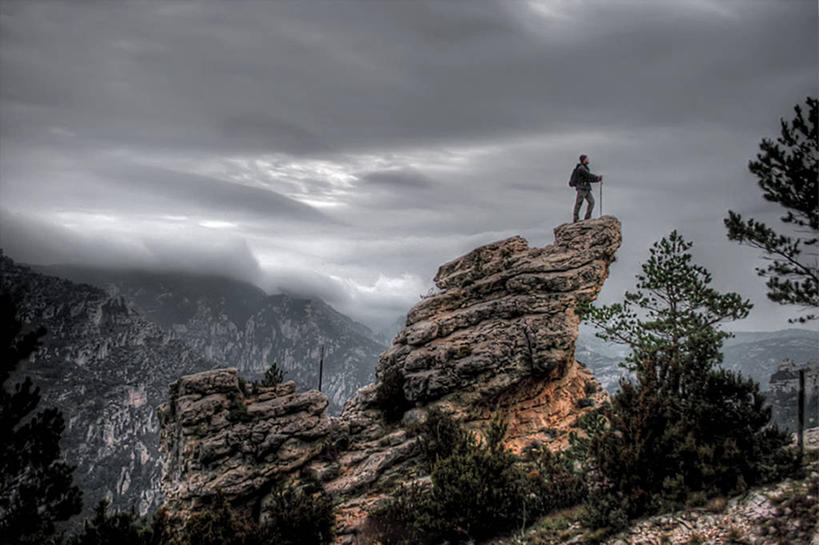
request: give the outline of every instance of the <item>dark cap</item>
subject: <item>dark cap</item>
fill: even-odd
[[[580,162],[582,163],[587,157],[587,155],[583,154],[582,153],[579,157]]]

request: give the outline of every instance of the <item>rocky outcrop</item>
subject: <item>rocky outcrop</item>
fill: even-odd
[[[621,240],[619,222],[611,216],[597,220],[560,226],[555,231],[555,244],[545,248],[530,248],[522,238],[515,237],[479,248],[464,256],[440,267],[434,282],[443,291],[420,302],[408,313],[407,326],[396,338],[392,348],[381,356],[377,369],[379,379],[392,368],[400,368],[404,378],[404,393],[409,400],[422,405],[446,400],[460,411],[483,415],[496,407],[517,413],[521,405],[545,405],[534,400],[547,395],[551,383],[566,378],[574,361],[574,346],[578,332],[579,319],[574,311],[579,302],[592,300],[599,291]]]
[[[250,385],[240,381],[236,369],[219,369],[181,378],[170,386],[170,402],[160,407],[158,412],[162,428],[162,445],[166,447],[167,460],[164,473],[166,505],[172,512],[183,513],[194,507],[197,499],[211,495],[217,490],[232,498],[261,497],[274,479],[302,467],[322,450],[321,440],[328,435],[330,419],[326,414],[327,398],[319,392],[296,393],[293,381],[269,388]]]
[[[248,399],[226,370],[210,375],[184,378],[172,387],[170,402],[161,409],[163,428],[162,447],[169,455],[164,484],[165,496],[176,502],[171,510],[183,514],[200,498],[221,490],[235,505],[251,509],[260,502],[273,479],[297,474],[320,481],[337,504],[339,542],[351,542],[370,510],[389,495],[396,485],[425,477],[418,462],[417,439],[409,430],[433,406],[448,412],[479,433],[493,414],[500,412],[509,424],[508,444],[517,451],[533,440],[560,448],[578,417],[605,397],[591,373],[573,359],[579,319],[573,311],[580,302],[593,300],[600,291],[621,240],[619,221],[612,217],[597,219],[555,228],[555,245],[531,249],[520,236],[484,246],[441,267],[434,280],[441,292],[421,300],[408,314],[407,324],[377,363],[376,382],[359,390],[346,404],[340,417],[328,419],[320,414],[318,391],[301,394],[272,392]],[[377,395],[386,375],[399,376],[408,407],[398,424],[386,424]],[[286,398],[311,408],[278,413],[255,409]],[[237,398],[250,416],[247,422],[229,422],[231,398]],[[228,392],[209,389],[207,384],[230,384]],[[299,428],[292,414],[301,414],[307,428]],[[203,384],[193,394],[187,384]]]
[[[767,397],[772,409],[772,421],[781,428],[794,432],[798,429],[798,395],[800,370],[804,372],[805,379],[805,401],[804,424],[805,428],[813,428],[819,425],[819,364],[815,361],[802,364],[797,364],[788,359],[781,361],[776,371],[770,378],[770,389]]]

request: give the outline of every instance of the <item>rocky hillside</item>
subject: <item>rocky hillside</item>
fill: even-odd
[[[317,387],[321,346],[325,351],[322,390],[329,396],[329,412],[336,415],[356,390],[373,381],[375,364],[386,345],[369,329],[338,312],[319,299],[299,297],[283,294],[269,295],[251,284],[223,277],[176,273],[99,269],[69,266],[39,268],[55,275],[101,287],[110,293],[124,296],[147,318],[169,331],[206,357],[226,366],[237,367],[243,377],[253,380],[261,377],[271,362],[276,362],[286,373],[286,378],[294,381],[300,391]]]
[[[47,330],[43,348],[20,372],[32,378],[43,394],[42,406],[56,406],[62,410],[67,422],[62,443],[63,454],[69,463],[76,466],[75,479],[84,492],[85,515],[104,496],[120,509],[134,508],[141,515],[155,509],[162,503],[159,484],[162,466],[158,450],[159,426],[154,407],[167,398],[167,384],[184,375],[212,368],[216,365],[176,337],[141,317],[135,308],[123,297],[109,294],[99,288],[37,273],[0,254],[2,289],[18,294],[18,307],[24,322],[33,326],[43,325]]]
[[[584,545],[590,543],[601,545],[680,545],[703,544],[726,545],[819,545],[819,462],[813,461],[806,467],[805,476],[755,488],[732,498],[715,498],[700,506],[654,516],[635,521],[630,527],[601,541],[589,539],[590,532],[583,526],[581,513],[576,508],[550,514],[515,536],[494,539],[484,545]],[[819,447],[819,428],[814,428],[806,434],[806,450],[811,451],[814,461]]]
[[[555,228],[555,245],[531,249],[522,238],[515,237],[479,248],[441,267],[434,280],[441,292],[422,300],[408,313],[407,324],[378,362],[376,382],[360,389],[346,405],[339,418],[328,418],[323,409],[326,399],[318,392],[296,393],[288,383],[275,389],[254,390],[241,383],[235,370],[227,369],[184,378],[171,386],[169,402],[160,409],[163,430],[161,448],[168,456],[162,484],[172,516],[181,520],[203,500],[221,490],[235,506],[262,517],[267,493],[277,478],[299,479],[309,476],[320,481],[337,506],[338,542],[353,543],[369,511],[389,497],[396,485],[424,478],[416,437],[408,430],[434,406],[480,431],[494,412],[501,412],[510,424],[507,440],[515,451],[535,440],[560,446],[579,417],[606,397],[588,370],[574,360],[578,321],[574,309],[578,303],[596,298],[621,240],[619,222],[612,216]],[[378,396],[388,376],[401,385],[395,404],[408,402],[396,424],[387,423]]]
[[[796,431],[798,424],[798,406],[799,370],[805,370],[805,407],[804,422],[805,428],[814,428],[819,426],[819,364],[816,360],[803,364],[797,364],[789,360],[783,360],[776,371],[771,377],[768,399],[772,406],[772,419],[778,426],[791,431]]]

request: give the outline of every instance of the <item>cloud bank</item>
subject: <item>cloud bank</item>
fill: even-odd
[[[777,206],[764,202],[746,165],[763,137],[776,136],[779,117],[790,117],[793,105],[817,91],[817,16],[815,2],[689,0],[680,2],[534,0],[527,2],[387,2],[99,3],[7,2],[0,5],[0,247],[14,259],[36,263],[71,263],[213,271],[251,281],[266,289],[318,294],[340,310],[375,327],[406,311],[429,288],[437,266],[481,244],[520,233],[535,245],[550,244],[552,228],[570,219],[573,196],[565,181],[580,152],[591,156],[593,170],[605,174],[603,207],[623,221],[624,243],[601,298],[614,301],[628,288],[651,243],[676,228],[695,243],[695,254],[714,274],[716,284],[752,298],[758,307],[744,326],[749,329],[780,329],[792,311],[766,302],[763,284],[752,271],[760,257],[727,241],[721,220],[730,209],[775,223]]]

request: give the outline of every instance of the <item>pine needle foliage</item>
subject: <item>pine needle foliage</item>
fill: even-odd
[[[498,416],[493,418],[482,439],[467,431],[450,416],[433,407],[418,429],[422,456],[430,472],[428,485],[415,483],[395,491],[392,498],[372,514],[368,522],[370,542],[385,545],[423,545],[477,542],[523,527],[544,512],[576,503],[585,493],[583,478],[566,455],[553,453],[541,445],[532,445],[520,459],[505,447],[506,423]]]
[[[159,544],[158,540],[154,540],[154,534],[150,526],[135,516],[133,512],[109,512],[109,502],[103,498],[96,506],[92,517],[84,523],[83,530],[72,537],[68,540],[68,545],[150,545],[154,543]]]
[[[415,405],[407,399],[404,390],[404,375],[402,369],[398,366],[393,366],[384,371],[379,378],[375,398],[375,405],[380,408],[384,416],[386,422],[392,424],[400,421],[405,412]]]
[[[274,387],[282,383],[284,379],[284,372],[277,362],[271,362],[259,384],[264,387]]]
[[[809,96],[806,100],[807,117],[801,105],[794,106],[795,116],[790,122],[780,119],[780,136],[774,141],[763,138],[755,161],[749,161],[749,169],[758,179],[758,184],[766,200],[780,204],[787,211],[779,219],[796,234],[780,234],[763,222],[752,219],[743,219],[741,215],[731,210],[724,220],[729,239],[763,251],[768,262],[767,266],[756,269],[759,276],[767,278],[768,299],[781,304],[797,305],[806,309],[819,307],[819,264],[817,246],[819,239],[819,134],[816,127],[819,122],[819,99]],[[788,321],[803,323],[818,317],[811,311]]]
[[[282,545],[328,545],[332,540],[335,521],[332,502],[329,497],[320,486],[314,483],[307,483],[300,487],[292,483],[278,486],[271,494],[265,509],[265,515],[261,530],[261,542]]]
[[[597,335],[603,339],[628,345],[631,351],[624,365],[634,373],[634,380],[621,379],[620,389],[604,412],[609,427],[590,436],[587,447],[589,475],[594,476],[589,501],[590,522],[598,526],[622,526],[629,519],[679,506],[698,498],[741,492],[752,485],[779,477],[796,467],[795,453],[787,447],[787,436],[769,425],[770,413],[756,383],[720,368],[722,340],[730,335],[717,329],[722,322],[746,317],[752,305],[735,293],[721,294],[709,286],[712,277],[704,268],[693,263],[689,244],[675,231],[652,246],[649,259],[644,263],[634,292],[626,292],[623,302],[601,307],[585,305],[578,312],[598,329]]]
[[[252,527],[247,522],[236,516],[223,494],[217,494],[209,506],[194,513],[185,523],[182,534],[171,541],[169,545],[254,545],[255,534]]]
[[[53,408],[36,411],[40,401],[39,390],[28,377],[9,388],[7,384],[20,363],[25,361],[36,351],[46,331],[42,328],[24,333],[14,300],[10,294],[3,292],[0,296],[0,350],[2,357],[0,364],[0,460],[0,534],[5,543],[46,545],[58,539],[54,522],[66,520],[81,511],[82,493],[73,482],[73,468],[61,460],[60,438],[64,429],[64,420],[61,412]]]

